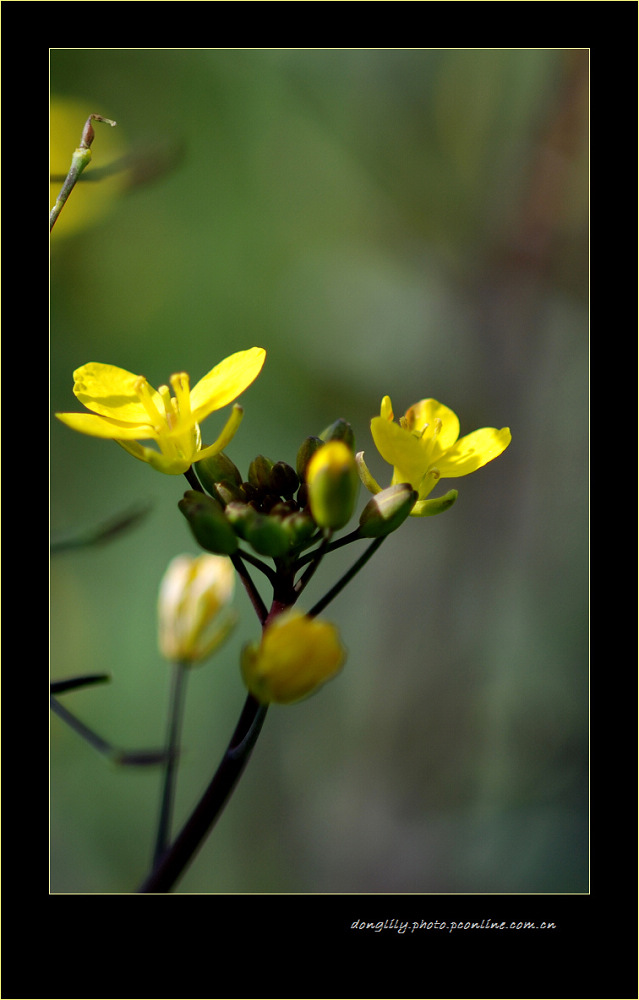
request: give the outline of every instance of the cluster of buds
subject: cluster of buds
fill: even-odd
[[[197,475],[206,492],[188,490],[179,504],[199,545],[211,553],[233,555],[242,540],[261,556],[292,560],[325,534],[344,527],[352,517],[358,497],[360,483],[351,424],[340,418],[318,436],[308,436],[299,448],[295,466],[259,455],[251,462],[246,480],[224,451],[197,463]],[[396,529],[408,517],[417,495],[409,484],[397,484],[373,496],[362,512],[356,535],[362,538],[381,537]]]

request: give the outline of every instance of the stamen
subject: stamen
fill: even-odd
[[[149,416],[154,427],[159,430],[164,421],[154,402],[149,384],[142,375],[135,381],[135,391]]]
[[[191,416],[190,393],[190,383],[188,373],[183,372],[172,375],[170,380],[177,402],[177,410],[180,420],[186,420]]]
[[[423,443],[424,447],[424,457],[427,463],[431,462],[435,448],[437,439],[442,427],[442,422],[441,418],[435,418],[431,424],[426,424],[421,434],[420,439]]]

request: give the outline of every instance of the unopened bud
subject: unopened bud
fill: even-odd
[[[230,607],[234,591],[234,571],[230,560],[224,556],[203,554],[197,557],[186,555],[178,556],[171,561],[161,583],[158,601],[159,644],[162,654],[169,660],[191,665],[204,659],[224,641],[235,622],[235,616]]]
[[[320,438],[325,442],[336,440],[340,440],[346,443],[354,452],[355,444],[355,439],[353,430],[351,424],[342,417],[335,421],[321,433]]]
[[[307,467],[310,460],[317,450],[322,447],[325,442],[320,437],[314,436],[309,436],[302,444],[297,452],[296,467],[297,473],[301,481],[304,481]]]
[[[295,610],[291,610],[280,615],[265,629],[261,642],[246,647],[242,653],[241,668],[244,681],[252,695],[263,703],[276,702],[286,704],[295,702],[311,694],[340,671],[346,656],[336,628],[331,624],[313,619]]]
[[[418,493],[408,484],[398,484],[389,487],[372,497],[364,508],[360,517],[359,535],[363,538],[377,538],[382,537],[396,530],[409,515],[417,499]]]
[[[235,533],[225,516],[221,506],[216,500],[198,491],[191,490],[186,492],[183,498],[177,505],[186,518],[197,542],[207,551],[215,554],[230,555],[236,551],[238,543]]]
[[[359,479],[353,452],[342,440],[333,440],[326,444],[314,454],[307,468],[308,499],[312,515],[317,525],[323,528],[337,529],[343,527],[352,516],[359,489]]]
[[[223,451],[215,455],[196,463],[196,473],[201,483],[208,492],[215,496],[215,484],[221,482],[228,482],[239,486],[242,481],[242,476],[233,462]]]
[[[291,540],[291,545],[293,549],[303,546],[312,536],[316,529],[316,525],[310,514],[306,511],[298,511],[291,514],[284,519],[283,524]]]
[[[250,464],[248,474],[248,482],[259,490],[270,490],[271,471],[274,464],[271,460],[262,455],[258,455]]]
[[[270,487],[273,492],[278,495],[288,499],[292,498],[301,483],[295,470],[285,462],[279,461],[273,465],[270,478]]]
[[[236,532],[259,554],[276,558],[288,554],[291,547],[291,539],[280,518],[260,513],[249,505],[233,502],[226,507],[226,515]]]

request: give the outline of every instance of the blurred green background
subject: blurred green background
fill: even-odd
[[[442,484],[461,491],[453,510],[435,519],[410,519],[323,616],[337,623],[350,655],[343,673],[306,703],[271,709],[251,763],[226,812],[177,889],[186,893],[580,893],[588,890],[588,51],[556,49],[60,49],[51,51],[51,99],[78,102],[68,160],[90,112],[117,119],[117,129],[98,124],[88,176],[124,151],[132,160],[116,180],[82,184],[57,222],[51,242],[51,411],[78,410],[71,372],[88,361],[108,362],[144,375],[156,386],[181,369],[195,381],[226,355],[256,345],[268,350],[264,371],[244,396],[245,420],[228,453],[244,471],[256,453],[293,462],[299,443],[342,415],[350,421],[374,473],[386,481],[368,430],[383,395],[390,394],[396,413],[430,395],[456,410],[464,433],[482,426],[510,426],[514,440],[504,456],[469,478]],[[110,442],[86,438],[51,420],[51,524],[54,538],[88,528],[141,501],[152,505],[142,525],[106,546],[56,555],[51,566],[51,657],[53,678],[105,670],[111,684],[64,695],[64,704],[111,742],[128,747],[157,746],[163,739],[170,676],[157,651],[155,609],[159,580],[174,554],[197,551],[177,506],[187,481],[156,473]],[[111,894],[133,892],[150,865],[160,786],[158,772],[111,767],[56,717],[51,718],[51,891]],[[242,588],[237,591],[240,625],[224,649],[190,676],[176,811],[179,826],[203,790],[231,734],[244,699],[238,664],[240,648],[260,631]],[[302,604],[308,609],[362,551],[354,545],[326,560]],[[70,210],[77,193],[87,227],[76,229]],[[224,418],[218,413],[203,428],[210,439]]]

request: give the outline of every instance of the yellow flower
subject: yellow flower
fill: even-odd
[[[243,652],[241,666],[244,682],[255,698],[264,703],[275,702],[287,704],[307,697],[340,671],[347,655],[340,642],[337,630],[333,625],[313,619],[296,610],[289,610],[280,615],[265,629],[261,643],[248,646]]]
[[[178,556],[171,561],[161,583],[158,601],[159,645],[162,655],[171,662],[191,665],[205,658],[225,640],[235,622],[235,614],[228,609],[234,594],[235,576],[233,566],[228,557],[207,554],[196,557],[185,555]]]
[[[411,512],[411,516],[423,516],[437,512],[437,501],[426,500],[439,479],[460,477],[472,473],[500,455],[510,445],[511,435],[509,428],[483,428],[459,439],[459,419],[451,409],[433,399],[424,399],[409,408],[398,423],[394,423],[391,399],[386,395],[382,401],[380,415],[371,420],[371,433],[376,446],[383,459],[393,466],[392,484],[409,483],[418,494],[418,498]],[[374,494],[382,490],[368,471],[361,452],[357,457],[360,476],[366,487]]]
[[[252,383],[259,373],[265,360],[265,350],[253,348],[230,356],[215,367],[190,390],[189,375],[182,373],[174,374],[170,380],[174,397],[166,385],[154,390],[145,378],[111,365],[89,363],[74,371],[74,394],[92,413],[57,413],[57,417],[68,426],[84,434],[114,440],[132,455],[164,473],[175,475],[185,473],[192,464],[222,451],[235,434],[243,415],[241,407],[235,406],[222,432],[214,444],[203,448],[199,425],[209,414],[231,402]],[[159,450],[139,444],[142,440],[154,440]]]

